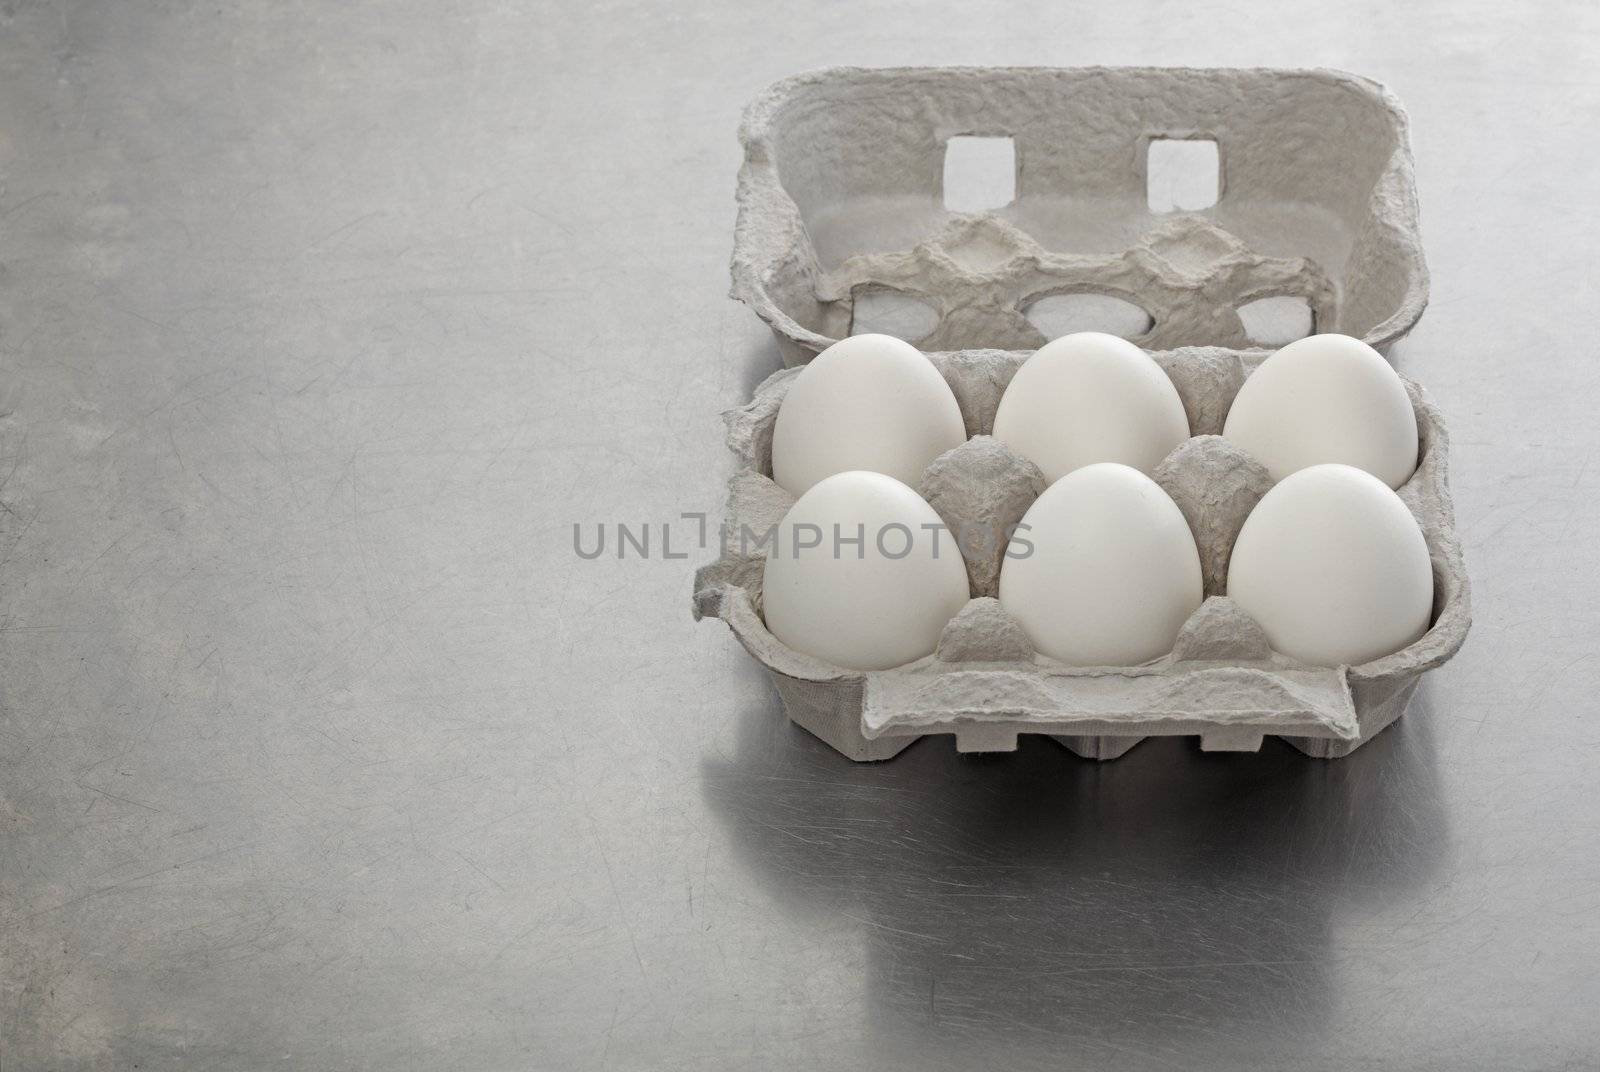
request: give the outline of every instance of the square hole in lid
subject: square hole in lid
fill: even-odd
[[[1216,140],[1200,138],[1156,138],[1149,141],[1146,161],[1147,199],[1149,210],[1156,213],[1200,210],[1216,204],[1221,194],[1220,156]]]
[[[956,136],[947,141],[944,161],[943,202],[946,210],[968,213],[1000,208],[1010,204],[1016,198],[1016,160],[1014,139],[1010,137],[976,136]]]

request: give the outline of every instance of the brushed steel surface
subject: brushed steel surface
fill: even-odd
[[[1600,464],[1596,175],[1600,173],[1600,7],[1576,2],[1259,3],[795,4],[195,3],[5,3],[0,16],[0,1070],[97,1069],[1593,1068],[1600,1057],[1600,661]],[[1460,657],[1428,679],[1410,716],[1349,760],[1321,762],[1269,741],[1259,754],[1202,754],[1196,741],[1154,740],[1103,766],[1038,739],[1001,758],[960,757],[949,740],[922,741],[888,764],[853,766],[781,719],[775,694],[725,629],[688,619],[695,521],[676,521],[665,560],[659,523],[719,506],[730,459],[717,420],[778,362],[768,331],[726,296],[740,104],[775,77],[817,65],[946,63],[1332,65],[1385,80],[1411,109],[1434,303],[1396,359],[1445,409],[1478,624]],[[654,522],[650,559],[576,556],[572,523]]]

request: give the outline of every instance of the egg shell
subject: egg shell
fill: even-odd
[[[1026,513],[1000,575],[999,599],[1041,653],[1072,665],[1137,665],[1169,652],[1182,626],[1203,600],[1202,570],[1194,539],[1177,504],[1151,479],[1128,465],[1098,462],[1078,469],[1052,484]]]
[[[1326,463],[1297,471],[1273,487],[1245,521],[1231,555],[1227,591],[1238,607],[1260,624],[1276,651],[1308,663],[1327,666],[1358,665],[1402,649],[1423,636],[1431,623],[1433,580],[1429,551],[1417,522],[1397,494],[1373,475],[1348,465]]]
[[[763,606],[767,629],[787,646],[849,670],[877,670],[902,665],[932,653],[946,624],[965,606],[970,596],[966,569],[958,545],[933,508],[911,488],[888,475],[851,470],[822,479],[796,501],[781,522],[763,579]],[[862,536],[860,545],[846,542]]]
[[[967,440],[963,416],[948,384],[926,357],[910,344],[887,335],[866,334],[845,338],[824,350],[797,375],[782,402],[773,431],[772,462],[774,481],[798,497],[824,478],[853,469],[879,472],[914,486],[931,460]]]
[[[1314,464],[1342,463],[1367,471],[1395,490],[1413,474],[1418,462],[1419,439],[1415,413],[1399,375],[1377,351],[1358,339],[1336,334],[1321,334],[1298,340],[1270,355],[1245,381],[1234,399],[1224,426],[1223,436],[1264,464],[1275,481]]]
[[[1101,462],[1118,462],[1148,474],[1191,433],[1182,399],[1163,369],[1141,349],[1124,339],[1103,333],[1083,332],[1060,337],[1035,352],[1018,370],[1001,397],[992,434],[1018,454],[1034,462],[1052,482],[1083,466]]]

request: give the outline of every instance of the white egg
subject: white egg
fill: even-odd
[[[1169,652],[1182,626],[1203,600],[1201,565],[1193,536],[1178,506],[1153,480],[1133,468],[1118,463],[1097,463],[1078,469],[1052,484],[1025,514],[1002,567],[998,597],[1041,653],[1073,665],[1136,665]]]
[[[1080,467],[1099,462],[1118,462],[1149,474],[1191,432],[1180,395],[1160,366],[1141,349],[1124,339],[1098,332],[1083,332],[1060,337],[1035,352],[1017,371],[1000,400],[993,427],[993,436],[1037,465],[1052,482]]]
[[[1428,549],[1416,521],[1399,496],[1375,476],[1349,465],[1327,464],[1301,469],[1274,486],[1247,517],[1231,554],[1226,594],[1261,626],[1275,649],[1302,661],[1327,666],[1358,665],[1402,649],[1426,633],[1432,613],[1433,581]]]
[[[1361,340],[1342,335],[1322,334],[1299,339],[1268,357],[1246,380],[1232,404],[1225,423],[1224,436],[1262,463],[1276,481],[1313,464],[1342,463],[1365,470],[1395,489],[1407,481],[1417,466],[1419,441],[1415,413],[1400,378],[1384,358]]]
[[[937,456],[964,443],[967,438],[962,415],[949,385],[924,355],[909,343],[886,335],[866,334],[845,338],[818,354],[795,378],[784,397],[774,426],[772,450],[773,476],[777,483],[798,497],[827,476],[850,470],[878,471],[915,487],[928,464]]]
[[[838,666],[859,670],[887,669],[933,653],[944,626],[964,607],[970,597],[966,568],[957,543],[932,507],[916,491],[888,475],[852,470],[827,477],[810,488],[786,513],[765,566],[762,603],[768,629],[788,646]]]

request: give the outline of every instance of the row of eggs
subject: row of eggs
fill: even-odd
[[[820,353],[792,382],[775,422],[772,452],[774,480],[796,497],[830,474],[856,469],[885,473],[914,486],[931,460],[966,441],[964,421],[953,392],[931,362],[907,342],[885,335],[860,335],[844,339]],[[1357,338],[1326,333],[1298,340],[1272,355],[1245,381],[1228,412],[1223,436],[1262,463],[1276,481],[1314,463],[1339,462],[1369,471],[1394,490],[1409,478],[1417,464],[1418,438],[1414,413],[1402,382],[1382,356]],[[1119,337],[1092,331],[1062,336],[1034,353],[1017,371],[1002,396],[993,423],[993,436],[1036,464],[1051,482],[1084,465],[1113,460],[1148,473],[1191,433],[1181,397],[1161,367],[1141,349]]]
[[[1426,632],[1432,609],[1432,576],[1426,541],[1395,491],[1414,472],[1419,448],[1414,413],[1401,381],[1383,358],[1357,339],[1319,334],[1270,355],[1244,383],[1228,414],[1223,435],[1263,464],[1277,483],[1251,512],[1232,549],[1227,594],[1262,626],[1275,650],[1312,664],[1355,665],[1400,649]],[[1135,665],[1165,654],[1204,596],[1198,550],[1183,513],[1149,474],[1190,432],[1182,401],[1162,368],[1142,350],[1116,336],[1084,332],[1059,338],[1029,357],[1006,387],[995,416],[994,437],[1037,465],[1050,483],[1017,526],[1027,553],[1006,552],[998,597],[1042,654],[1072,665]],[[798,497],[780,531],[876,532],[864,540],[771,556],[765,571],[763,606],[767,627],[788,646],[852,670],[885,669],[924,657],[970,596],[964,561],[936,538],[902,539],[891,554],[881,537],[885,531],[936,534],[943,521],[913,488],[932,459],[966,441],[964,422],[949,385],[922,353],[897,338],[862,334],[830,346],[796,376],[775,419],[772,454],[774,480]]]

